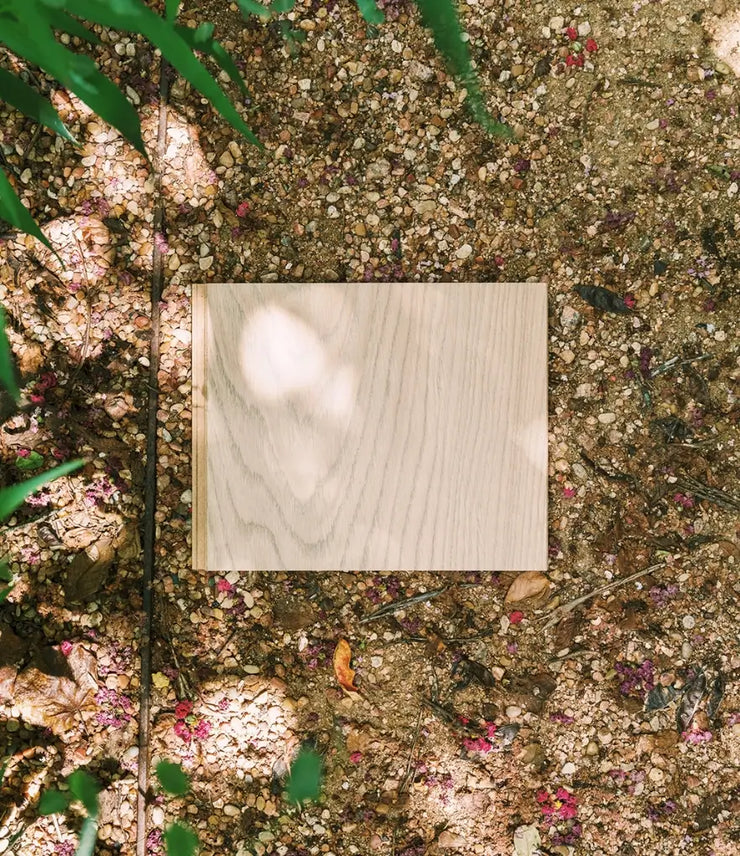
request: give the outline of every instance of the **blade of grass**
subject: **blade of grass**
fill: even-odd
[[[192,50],[198,50],[212,57],[227,74],[232,81],[238,85],[244,95],[248,95],[249,91],[246,86],[236,65],[229,54],[218,41],[203,36],[197,37],[197,29],[176,25],[175,29]]]
[[[46,7],[45,13],[53,29],[75,36],[89,43],[97,45],[101,44],[100,39],[90,30],[60,8],[52,8]]]
[[[65,463],[49,471],[37,475],[21,483],[0,489],[0,522],[8,517],[24,502],[25,498],[48,482],[67,474],[79,468],[85,462],[82,460],[73,460]]]
[[[80,833],[80,836],[75,856],[93,856],[94,851],[97,838],[97,820],[92,817],[87,817],[83,822]]]
[[[9,181],[4,172],[0,169],[0,218],[6,221],[13,227],[36,238],[49,248],[53,250],[51,243],[43,234],[27,209],[20,200]]]
[[[4,308],[0,304],[0,383],[10,394],[16,403],[20,400],[20,390],[16,381],[14,363],[12,353],[5,329],[5,313]]]
[[[172,24],[159,17],[139,0],[119,0],[114,4],[100,3],[95,0],[67,0],[67,9],[80,17],[110,27],[142,34],[159,49],[168,62],[198,91],[204,96],[225,119],[249,141],[261,148],[262,144],[244,122],[234,106],[207,70],[193,54],[190,48]]]
[[[473,68],[468,49],[462,38],[463,34],[454,0],[414,0],[420,11],[424,25],[431,31],[436,48],[446,59],[450,72],[463,83],[467,90],[467,100],[470,111],[478,123],[488,132],[494,135],[509,138],[514,136],[513,131],[505,124],[494,120],[487,109],[479,85],[477,76]]]
[[[384,22],[384,14],[375,1],[376,0],[356,0],[357,6],[363,18],[367,23],[376,25]]]
[[[77,144],[76,140],[66,127],[56,110],[50,102],[18,77],[4,69],[0,68],[0,98],[25,115],[70,141]]]
[[[173,23],[176,19],[179,12],[180,0],[166,0],[166,13],[165,17],[168,22]]]
[[[100,72],[91,58],[70,52],[55,40],[46,20],[32,5],[28,3],[28,10],[22,22],[5,27],[0,34],[0,41],[5,43],[13,52],[36,64],[73,92],[105,121],[117,128],[122,134],[144,157],[148,158],[142,139],[139,118],[132,105],[112,82]]]
[[[241,11],[243,16],[256,15],[265,20],[271,16],[269,10],[256,0],[236,0],[236,2]]]

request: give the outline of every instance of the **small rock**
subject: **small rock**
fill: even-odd
[[[515,705],[511,705],[506,708],[505,712],[508,719],[514,719],[521,715],[522,711],[521,707]]]
[[[434,70],[430,67],[416,60],[412,60],[409,65],[409,72],[412,77],[419,79],[425,82],[429,82],[434,76]]]
[[[370,180],[378,180],[387,177],[390,173],[391,169],[391,165],[389,161],[383,158],[381,158],[369,164],[366,171],[366,177]]]
[[[616,421],[616,414],[612,412],[607,412],[598,415],[598,421],[603,424],[610,424]]]
[[[580,37],[585,37],[589,35],[591,31],[591,25],[587,20],[578,24],[577,30]]]
[[[309,77],[304,79],[301,79],[298,83],[299,88],[303,91],[308,91],[311,87],[312,81]]]
[[[576,765],[572,762],[568,762],[564,764],[561,771],[563,775],[568,776],[573,776],[576,772]]]
[[[685,629],[694,629],[696,622],[695,618],[691,615],[685,615],[682,620],[682,624]]]
[[[511,73],[513,77],[518,77],[524,74],[525,68],[522,64],[515,64],[511,69]]]
[[[234,159],[230,151],[228,149],[223,152],[219,158],[219,163],[223,166],[228,168],[234,166]]]
[[[461,260],[465,260],[471,255],[473,251],[473,247],[469,244],[465,243],[456,250],[456,257]]]
[[[232,817],[236,817],[240,815],[240,810],[237,805],[231,804],[226,804],[223,809],[223,813],[227,816]]]
[[[444,830],[440,833],[437,844],[440,849],[458,849],[466,846],[467,842],[463,837],[448,830]]]
[[[568,305],[563,308],[560,317],[560,321],[561,327],[565,330],[572,330],[577,326],[581,319],[581,314],[574,308]]]
[[[564,26],[564,18],[561,16],[553,16],[549,21],[548,25],[551,30],[558,31],[562,30]]]
[[[591,740],[587,745],[585,750],[585,754],[590,757],[598,755],[599,749],[598,745],[595,741]]]

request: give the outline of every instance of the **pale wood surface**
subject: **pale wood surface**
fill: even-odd
[[[193,304],[194,474],[194,566],[203,570],[546,570],[547,556],[547,287],[540,283],[455,283],[269,284],[251,283],[194,285]]]

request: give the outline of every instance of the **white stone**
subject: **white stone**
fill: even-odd
[[[473,251],[473,247],[469,244],[466,243],[459,247],[456,252],[456,257],[461,260],[465,260],[471,255]]]
[[[561,16],[553,16],[549,21],[549,27],[551,30],[558,31],[562,30],[564,26],[564,18]]]

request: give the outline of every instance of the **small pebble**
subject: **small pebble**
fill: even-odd
[[[691,615],[685,615],[682,620],[682,624],[685,629],[693,629],[696,623],[695,618]]]
[[[568,762],[564,764],[561,771],[564,776],[573,776],[576,772],[576,765],[572,762]]]
[[[459,247],[456,252],[456,257],[461,260],[465,260],[471,255],[473,251],[473,247],[469,244],[466,243]]]

